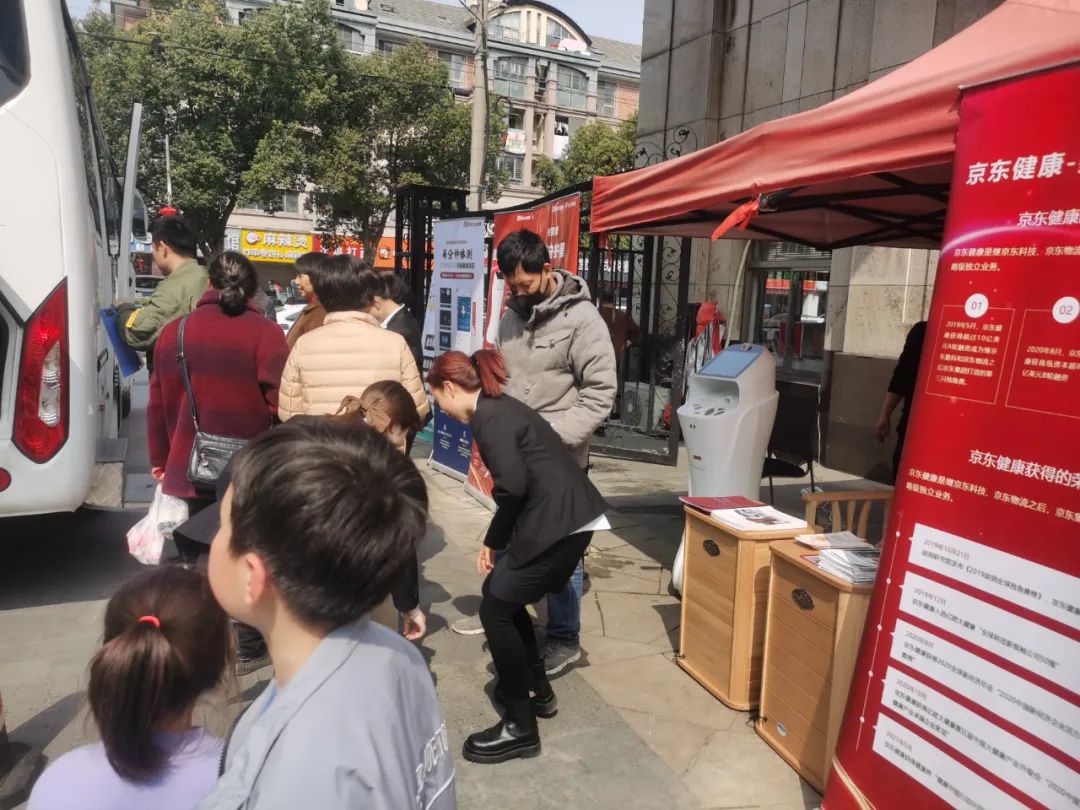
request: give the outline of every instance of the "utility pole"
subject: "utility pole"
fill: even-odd
[[[487,151],[488,82],[487,77],[487,29],[489,0],[476,0],[477,6],[473,13],[476,18],[472,102],[470,166],[469,187],[470,194],[469,203],[472,210],[477,211],[481,209],[483,198],[483,180]]]
[[[165,156],[166,168],[166,188],[167,202],[168,206],[172,207],[172,195],[171,166],[169,136],[167,132],[164,137]]]

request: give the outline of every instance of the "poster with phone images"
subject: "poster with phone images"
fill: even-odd
[[[455,350],[470,354],[483,345],[483,336],[481,331],[485,266],[484,221],[482,217],[438,221],[434,223],[434,270],[425,321],[424,342],[427,366],[445,351]],[[433,446],[431,462],[435,469],[464,480],[468,472],[473,441],[468,426],[448,417],[436,408],[433,423]]]
[[[965,90],[963,97],[945,234],[895,501],[823,806],[828,810],[913,807],[1077,807],[1080,801],[1080,294],[1080,65]]]
[[[495,347],[499,322],[507,309],[509,293],[496,257],[497,246],[511,232],[524,228],[539,234],[546,242],[553,267],[577,275],[580,226],[581,193],[575,193],[526,210],[496,214],[494,220],[492,264],[489,282],[484,347],[491,348]],[[473,446],[465,490],[488,507],[494,509],[494,503],[491,497],[493,482],[475,447]]]

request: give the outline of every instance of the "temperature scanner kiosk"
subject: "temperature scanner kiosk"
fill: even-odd
[[[726,348],[705,365],[691,378],[686,402],[677,411],[689,459],[689,495],[698,497],[739,495],[755,500],[759,498],[762,470],[777,409],[778,394],[775,388],[775,362],[771,353],[762,346],[743,344]],[[681,593],[684,548],[681,544],[673,566],[673,587]]]

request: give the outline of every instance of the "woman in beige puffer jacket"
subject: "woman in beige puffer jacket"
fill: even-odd
[[[283,421],[300,414],[319,415],[336,413],[344,397],[362,395],[368,385],[383,380],[398,381],[410,392],[422,419],[430,410],[419,372],[406,342],[399,334],[383,329],[377,319],[365,311],[382,288],[377,272],[368,265],[351,256],[336,256],[324,261],[315,284],[315,293],[328,313],[322,326],[302,336],[293,347],[283,372],[279,393],[278,414]]]

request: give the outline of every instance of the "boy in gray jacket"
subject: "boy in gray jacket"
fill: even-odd
[[[377,433],[312,417],[298,417],[254,439],[237,458],[231,484],[221,504],[221,527],[210,548],[209,578],[215,596],[230,615],[257,628],[266,639],[275,672],[274,680],[242,715],[225,747],[223,775],[214,792],[198,806],[203,810],[273,810],[359,808],[386,810],[455,810],[454,771],[445,721],[423,658],[407,640],[368,619],[368,613],[386,597],[426,531],[427,490],[414,464]]]

